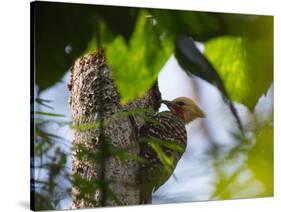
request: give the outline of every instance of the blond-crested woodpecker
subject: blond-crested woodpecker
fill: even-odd
[[[140,129],[140,135],[141,139],[157,139],[157,141],[164,142],[168,141],[180,146],[185,150],[187,143],[187,134],[185,125],[197,118],[201,118],[206,117],[204,113],[196,104],[193,100],[185,97],[180,97],[170,101],[164,100],[160,101],[166,105],[171,110],[158,113],[150,118]],[[152,192],[158,189],[161,185],[165,183],[172,174],[184,151],[178,151],[166,145],[162,146],[163,153],[172,161],[172,166],[168,168],[159,157],[161,157],[155,150],[149,142],[140,142],[140,156],[144,158],[147,162],[141,165],[140,176],[140,204],[146,204],[151,203],[152,197]]]

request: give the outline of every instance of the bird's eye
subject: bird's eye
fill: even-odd
[[[186,105],[184,104],[186,103],[179,101],[181,102],[177,102],[177,105],[182,106]]]

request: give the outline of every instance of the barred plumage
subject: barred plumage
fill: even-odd
[[[179,145],[184,149],[185,149],[187,141],[187,135],[185,127],[184,122],[175,115],[168,111],[167,111],[156,114],[155,116],[151,117],[152,121],[147,123],[141,128],[140,133],[142,137],[148,139],[140,143],[141,150],[140,155],[148,162],[143,164],[142,163],[140,175],[141,191],[141,203],[151,203],[151,194],[153,190],[155,190],[168,180],[176,166],[177,163],[183,154],[181,153],[162,146],[164,152],[173,162],[173,167],[165,167],[165,164],[162,163],[157,154],[147,142],[149,139],[154,138],[161,140],[163,142],[174,142]]]
[[[172,174],[186,147],[187,143],[187,134],[185,125],[198,117],[204,117],[204,114],[198,106],[190,99],[183,97],[181,97],[171,101],[162,100],[162,103],[166,104],[170,110],[170,111],[161,112],[151,117],[148,117],[148,121],[144,124],[140,130],[140,156],[144,158],[147,162],[142,164],[140,172],[140,180],[139,178],[141,189],[140,194],[141,204],[151,203],[152,192],[156,190],[169,179]],[[164,154],[164,158],[168,157],[170,163],[166,164],[161,154]],[[157,149],[155,146],[154,139],[156,141]]]
[[[186,134],[185,125],[183,121],[175,115],[169,111],[166,111],[159,113],[152,117],[154,122],[150,123],[149,122],[144,125],[141,130],[142,130],[141,133],[144,133],[150,136],[165,140],[174,140],[178,142],[180,143],[178,144],[184,144],[186,140]],[[143,132],[146,131],[148,132]]]

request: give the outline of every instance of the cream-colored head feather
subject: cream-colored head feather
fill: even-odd
[[[197,118],[204,118],[205,116],[205,114],[201,109],[194,101],[189,98],[185,97],[179,97],[171,101],[163,100],[162,99],[162,103],[166,104],[170,111],[182,119],[186,125],[192,121]]]

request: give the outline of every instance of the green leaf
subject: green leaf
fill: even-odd
[[[183,153],[184,152],[184,148],[180,145],[175,143],[174,141],[162,140],[152,137],[148,137],[150,138],[143,138],[139,141],[142,143],[146,143],[154,150],[158,157],[161,162],[170,173],[172,171],[173,163],[173,159],[166,154],[163,148],[168,148],[177,152]]]
[[[30,26],[34,27],[35,35],[35,40],[34,51],[36,57],[35,66],[36,73],[35,75],[36,79],[35,80],[40,90],[43,90],[57,82],[61,79],[63,75],[70,67],[75,59],[81,55],[87,48],[87,51],[91,50],[95,44],[97,37],[97,17],[101,23],[100,39],[102,43],[111,39],[111,34],[120,34],[127,39],[131,36],[137,15],[137,8],[121,7],[114,7],[99,5],[75,4],[67,4],[52,2],[33,2],[32,7],[34,23]],[[70,50],[67,54],[66,47],[70,46]]]
[[[163,149],[159,144],[155,143],[149,143],[149,144],[153,150],[157,153],[157,155],[160,160],[165,166],[166,168],[171,169],[173,164],[173,162],[166,154],[163,150]]]
[[[36,61],[34,61],[36,73],[35,76],[36,77],[35,81],[41,91],[59,81],[67,70],[71,65],[74,59],[78,57],[86,47],[87,42],[90,40],[93,30],[93,8],[82,4],[79,5],[75,4],[67,4],[44,2],[34,2],[32,8],[33,12],[34,24],[35,41],[34,50]],[[71,51],[67,54],[65,50],[67,45],[71,46]]]
[[[250,71],[246,53],[245,44],[245,40],[239,37],[234,37],[226,36],[214,39],[210,41],[205,44],[205,54],[214,66],[219,73],[225,83],[226,88],[229,92],[230,98],[237,101],[242,102],[248,101],[249,91],[250,93],[251,80],[248,75]]]
[[[249,38],[257,38],[262,37],[267,34],[271,34],[273,31],[273,16],[253,15],[240,14],[222,13],[214,13],[219,17],[224,29],[224,35],[228,35],[241,36]]]
[[[52,109],[54,108],[47,104],[52,102],[53,101],[39,98],[35,98],[35,102],[42,106],[43,106],[49,109],[54,110]]]
[[[81,131],[83,131],[92,129],[92,130],[100,128],[101,124],[101,122],[97,121],[96,122],[90,123],[74,124],[69,125],[71,126],[71,128]],[[107,126],[109,124],[109,120],[105,120],[104,119],[103,126]]]
[[[35,211],[42,210],[54,210],[56,209],[54,204],[52,200],[49,196],[45,195],[42,194],[38,192],[32,191],[32,196],[34,203],[35,204],[31,206],[32,210],[37,210]]]
[[[43,112],[37,111],[39,112],[35,112],[34,114],[39,115],[49,116],[56,117],[65,117],[65,115],[61,114],[53,113]]]
[[[273,194],[273,163],[274,165],[273,160],[274,155],[273,148],[273,126],[271,125],[267,125],[258,132],[257,133],[256,138],[256,142],[255,146],[251,149],[248,155],[248,164],[250,168],[253,172],[256,178],[262,182],[265,188],[265,192],[260,196],[272,196]]]
[[[76,172],[76,173],[73,174],[73,185],[78,188],[79,188],[81,194],[85,195],[85,196],[89,194],[93,194],[95,190],[100,189],[101,189],[104,182],[101,180],[96,178],[90,179],[85,178],[85,177],[80,174]]]
[[[145,163],[147,161],[144,158],[136,154],[128,152],[129,151],[124,150],[121,150],[117,151],[113,153],[115,157],[116,156],[117,157],[123,162],[127,160],[132,160],[137,161],[141,163]]]
[[[67,155],[64,153],[59,153],[61,154],[60,157],[58,164],[58,166],[63,167],[67,162]]]
[[[216,70],[199,50],[196,46],[194,41],[192,38],[185,35],[181,35],[177,37],[176,42],[175,55],[178,62],[180,66],[184,69],[187,74],[192,74],[205,80],[217,87],[221,93],[225,101],[229,105],[230,109],[236,120],[240,130],[243,133],[242,125],[240,119],[236,110],[229,98],[228,92],[226,91],[224,83]]]
[[[106,192],[106,193],[110,199],[111,199],[116,203],[118,204],[116,205],[126,205],[121,201],[120,196],[121,195],[119,195],[107,187]]]
[[[121,95],[121,103],[125,105],[129,100],[140,97],[145,94],[155,81],[160,70],[172,52],[172,41],[165,39],[160,39],[161,35],[157,32],[157,25],[154,24],[152,19],[146,11],[142,11],[139,15],[134,31],[128,44],[126,42],[121,36],[117,36],[111,44],[106,48],[106,57],[113,72],[113,77],[116,83],[118,89]]]
[[[184,149],[183,145],[181,145],[175,142],[176,141],[168,140],[162,140],[154,137],[150,137],[152,138],[142,140],[141,142],[145,142],[150,144],[155,143],[153,144],[159,145],[163,147],[165,147],[178,152],[180,153],[184,153],[185,149]]]
[[[272,30],[261,35],[256,35],[255,39],[252,37],[224,36],[213,39],[205,43],[205,54],[217,71],[223,80],[231,100],[240,102],[248,106],[252,111],[260,96],[266,92],[273,80],[273,41]]]
[[[111,42],[112,42],[115,37],[115,35],[102,18],[101,20],[100,18],[99,23],[99,36],[100,38],[101,46],[106,46]],[[95,36],[94,35],[88,43],[88,45],[84,53],[87,54],[94,52],[95,52],[98,47],[97,44],[97,37]]]
[[[128,118],[129,116],[142,117],[145,121],[157,124],[161,124],[158,122],[157,122],[152,118],[147,116],[147,112],[148,113],[154,112],[149,109],[137,108],[136,109],[129,111],[123,111],[114,113],[110,118],[106,119],[103,120],[103,127],[107,127],[112,121],[117,120],[124,118]],[[69,124],[71,128],[81,131],[83,131],[93,129],[98,129],[101,125],[102,124],[98,121],[94,121],[96,122],[89,123],[75,124],[67,122],[67,124]]]
[[[156,9],[151,9],[150,11],[157,22],[161,31],[165,33],[167,37],[168,35],[174,38],[180,34],[186,34],[191,36],[198,41],[204,41],[209,39],[222,33],[223,28],[221,24],[220,18],[217,14],[213,13],[203,12],[185,11],[181,11]]]

